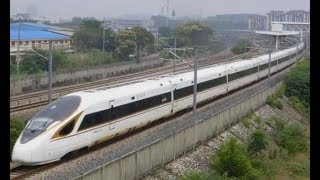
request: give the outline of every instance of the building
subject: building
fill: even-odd
[[[249,17],[248,22],[249,20],[248,25],[248,29],[251,30],[266,30],[267,28],[266,23],[267,25],[267,17],[262,15],[253,15]]]
[[[302,10],[292,10],[285,13],[285,21],[288,22],[301,22],[306,23],[310,22],[310,12],[309,12]]]
[[[29,23],[15,23],[11,23],[10,26],[10,52],[15,53],[18,49],[18,44],[20,41],[19,50],[22,51],[27,51],[35,48],[40,49],[49,49],[49,41],[53,41],[53,45],[54,49],[61,49],[70,50],[71,48],[72,41],[71,37],[74,32],[70,29],[63,28],[41,24]]]
[[[267,30],[271,30],[271,22],[294,22],[309,23],[310,21],[310,12],[302,10],[293,10],[285,12],[283,11],[271,11],[268,13],[267,14]]]
[[[250,19],[251,18],[260,16],[261,15],[253,14],[221,14],[223,15],[209,16],[206,20],[208,24],[214,24],[215,29],[219,31],[220,30],[247,30],[249,26],[253,26],[253,24],[256,22],[251,22]],[[250,23],[252,24],[250,25],[248,24]]]

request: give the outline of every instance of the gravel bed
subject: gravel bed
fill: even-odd
[[[249,132],[247,128],[240,123],[236,125],[229,130],[232,134],[242,141],[244,141],[249,137],[251,133]]]
[[[199,109],[197,114],[195,117],[191,116],[192,112],[187,113],[184,115],[169,121],[140,133],[136,134],[121,141],[108,146],[107,147],[62,164],[30,177],[27,179],[73,179],[84,173],[94,169],[113,160],[137,150],[150,144],[155,141],[187,127],[196,122],[209,117],[209,116],[225,109],[249,96],[268,88],[283,79],[282,72],[269,80],[261,82],[246,89],[236,92],[231,95],[204,107]],[[223,139],[226,137],[233,136],[231,133],[227,133],[218,136]]]
[[[209,164],[209,160],[212,154],[212,149],[206,146],[201,145],[203,146],[199,146],[193,151],[188,153],[180,158],[177,159],[177,161],[173,161],[165,166],[165,169],[169,169],[172,174],[180,176],[180,175],[184,175],[186,172],[191,171],[207,171],[208,169]]]

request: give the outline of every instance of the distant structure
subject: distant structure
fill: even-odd
[[[71,22],[71,19],[65,19],[57,17],[53,17],[39,16],[33,15],[37,12],[36,11],[32,13],[34,14],[28,13],[18,13],[10,16],[10,19],[14,20],[18,20],[21,19],[23,21],[32,20],[38,23],[51,23],[55,24],[58,23]],[[28,10],[31,11],[33,10]]]
[[[11,23],[10,26],[10,53],[15,53],[18,49],[18,42],[20,42],[19,51],[27,51],[35,48],[40,49],[44,49],[48,50],[49,46],[48,42],[53,40],[54,48],[55,49],[71,50],[72,41],[71,37],[73,33],[72,29],[63,28],[55,26],[51,26],[42,24],[30,23],[20,23],[20,34],[19,31],[19,23]]]
[[[244,30],[248,29],[248,24],[250,16],[251,17],[260,16],[256,14],[221,14],[223,15],[209,16],[206,21],[211,24],[212,23],[214,24],[216,29],[219,30],[229,30],[233,29]]]
[[[102,25],[106,28],[110,28],[115,31],[118,31],[122,29],[130,29],[134,27],[143,27],[147,28],[148,26],[148,22],[143,20],[124,19],[107,19],[102,21]]]
[[[267,28],[267,17],[263,15],[253,15],[249,17],[248,22],[248,29],[251,30],[266,30]]]
[[[310,12],[302,10],[292,10],[290,11],[285,12],[283,11],[271,11],[268,13],[267,14],[267,30],[271,30],[271,23],[274,22],[292,22],[309,23],[310,21]]]

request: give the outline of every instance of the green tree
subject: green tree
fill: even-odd
[[[86,29],[100,29],[101,27],[101,22],[97,20],[96,20],[93,18],[84,18],[82,22],[83,27]]]
[[[132,31],[135,33],[136,39],[137,57],[138,56],[137,62],[139,63],[140,57],[140,52],[142,48],[146,47],[146,46],[154,43],[154,38],[153,34],[147,31],[148,30],[142,27],[137,27],[139,26],[132,28]]]
[[[81,17],[73,17],[72,19],[72,23],[75,25],[80,25],[84,22],[83,21]]]
[[[289,97],[291,96],[295,96],[299,98],[304,104],[305,106],[309,107],[310,101],[310,63],[309,59],[304,61],[298,64],[298,65],[289,72],[288,77],[286,81],[286,86],[287,86],[285,94]]]
[[[268,145],[268,140],[267,135],[264,130],[260,129],[257,129],[251,136],[249,141],[248,148],[248,152],[253,155],[256,155],[266,148]]]
[[[126,29],[127,30],[122,30],[116,33],[115,37],[116,47],[116,51],[120,57],[128,61],[130,53],[131,54],[133,54],[136,47],[136,36],[134,32],[130,30]]]
[[[161,26],[163,27],[159,27],[158,30],[158,34],[159,32],[160,36],[165,37],[169,37],[173,35],[174,31],[169,27]]]
[[[190,21],[188,22],[177,26],[175,30],[175,34],[180,41],[182,42],[183,46],[191,46],[192,44],[192,34],[193,32],[202,31],[207,32],[209,36],[213,35],[213,31],[206,25],[200,22],[196,21]]]
[[[102,49],[102,31],[101,24],[99,21],[95,20],[83,20],[82,26],[84,27],[77,31],[73,34],[74,46],[75,46],[77,50],[86,51],[84,50],[98,49]]]
[[[228,175],[229,176],[239,178],[248,177],[252,177],[255,173],[255,169],[253,168],[245,147],[242,143],[237,142],[236,138],[231,138],[230,140],[222,145],[218,151],[213,157],[212,155],[212,163],[214,168],[218,173],[223,174],[227,173]]]
[[[49,70],[48,69],[48,60],[45,59],[34,53],[27,54],[29,55],[24,56],[20,63],[20,70],[19,68],[20,73],[25,74],[34,74]],[[67,58],[67,54],[61,51],[53,51],[53,58],[52,56],[53,62],[52,67],[53,71],[64,68],[67,63],[68,63]],[[37,49],[36,51],[45,57],[49,57],[49,52],[46,50]]]
[[[111,28],[107,28],[106,30],[105,28],[105,51],[110,52],[111,52],[115,51],[116,47],[115,38],[115,34],[116,34]]]

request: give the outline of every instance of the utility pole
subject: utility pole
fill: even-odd
[[[105,28],[103,26],[103,52],[105,52]]]
[[[246,44],[246,39],[244,39],[245,41],[245,52],[247,52],[246,49],[247,51]]]
[[[160,46],[159,43],[159,26],[157,24],[157,43],[158,51]]]
[[[197,103],[196,99],[197,91],[197,64],[198,52],[198,48],[196,47],[194,47],[194,66],[193,64],[194,70],[194,79],[193,94],[193,116],[197,115],[196,114],[196,107]]]
[[[48,66],[49,64],[48,70],[49,68],[49,72],[48,76],[49,74],[48,80],[49,78],[48,85],[49,85],[48,90],[48,97],[49,103],[51,103],[52,97],[51,98],[52,88],[52,55],[53,45],[52,41],[49,41],[49,61]]]
[[[268,78],[270,78],[270,74],[271,60],[271,51],[272,53],[271,47],[272,43],[271,45],[272,39],[272,37],[270,37],[269,50],[269,57],[268,70]]]
[[[176,36],[174,36],[174,52],[176,55]],[[176,56],[174,56],[174,74],[175,72],[176,60]]]
[[[169,27],[169,18],[168,20],[169,16],[169,0],[167,0],[167,12],[166,23],[166,27]]]
[[[19,17],[18,30],[18,40],[17,55],[16,59],[17,67],[17,73],[19,76],[19,70],[20,56],[20,28],[21,20]]]
[[[299,44],[297,42],[296,51],[296,60],[298,60],[298,53],[299,47],[298,49]]]

